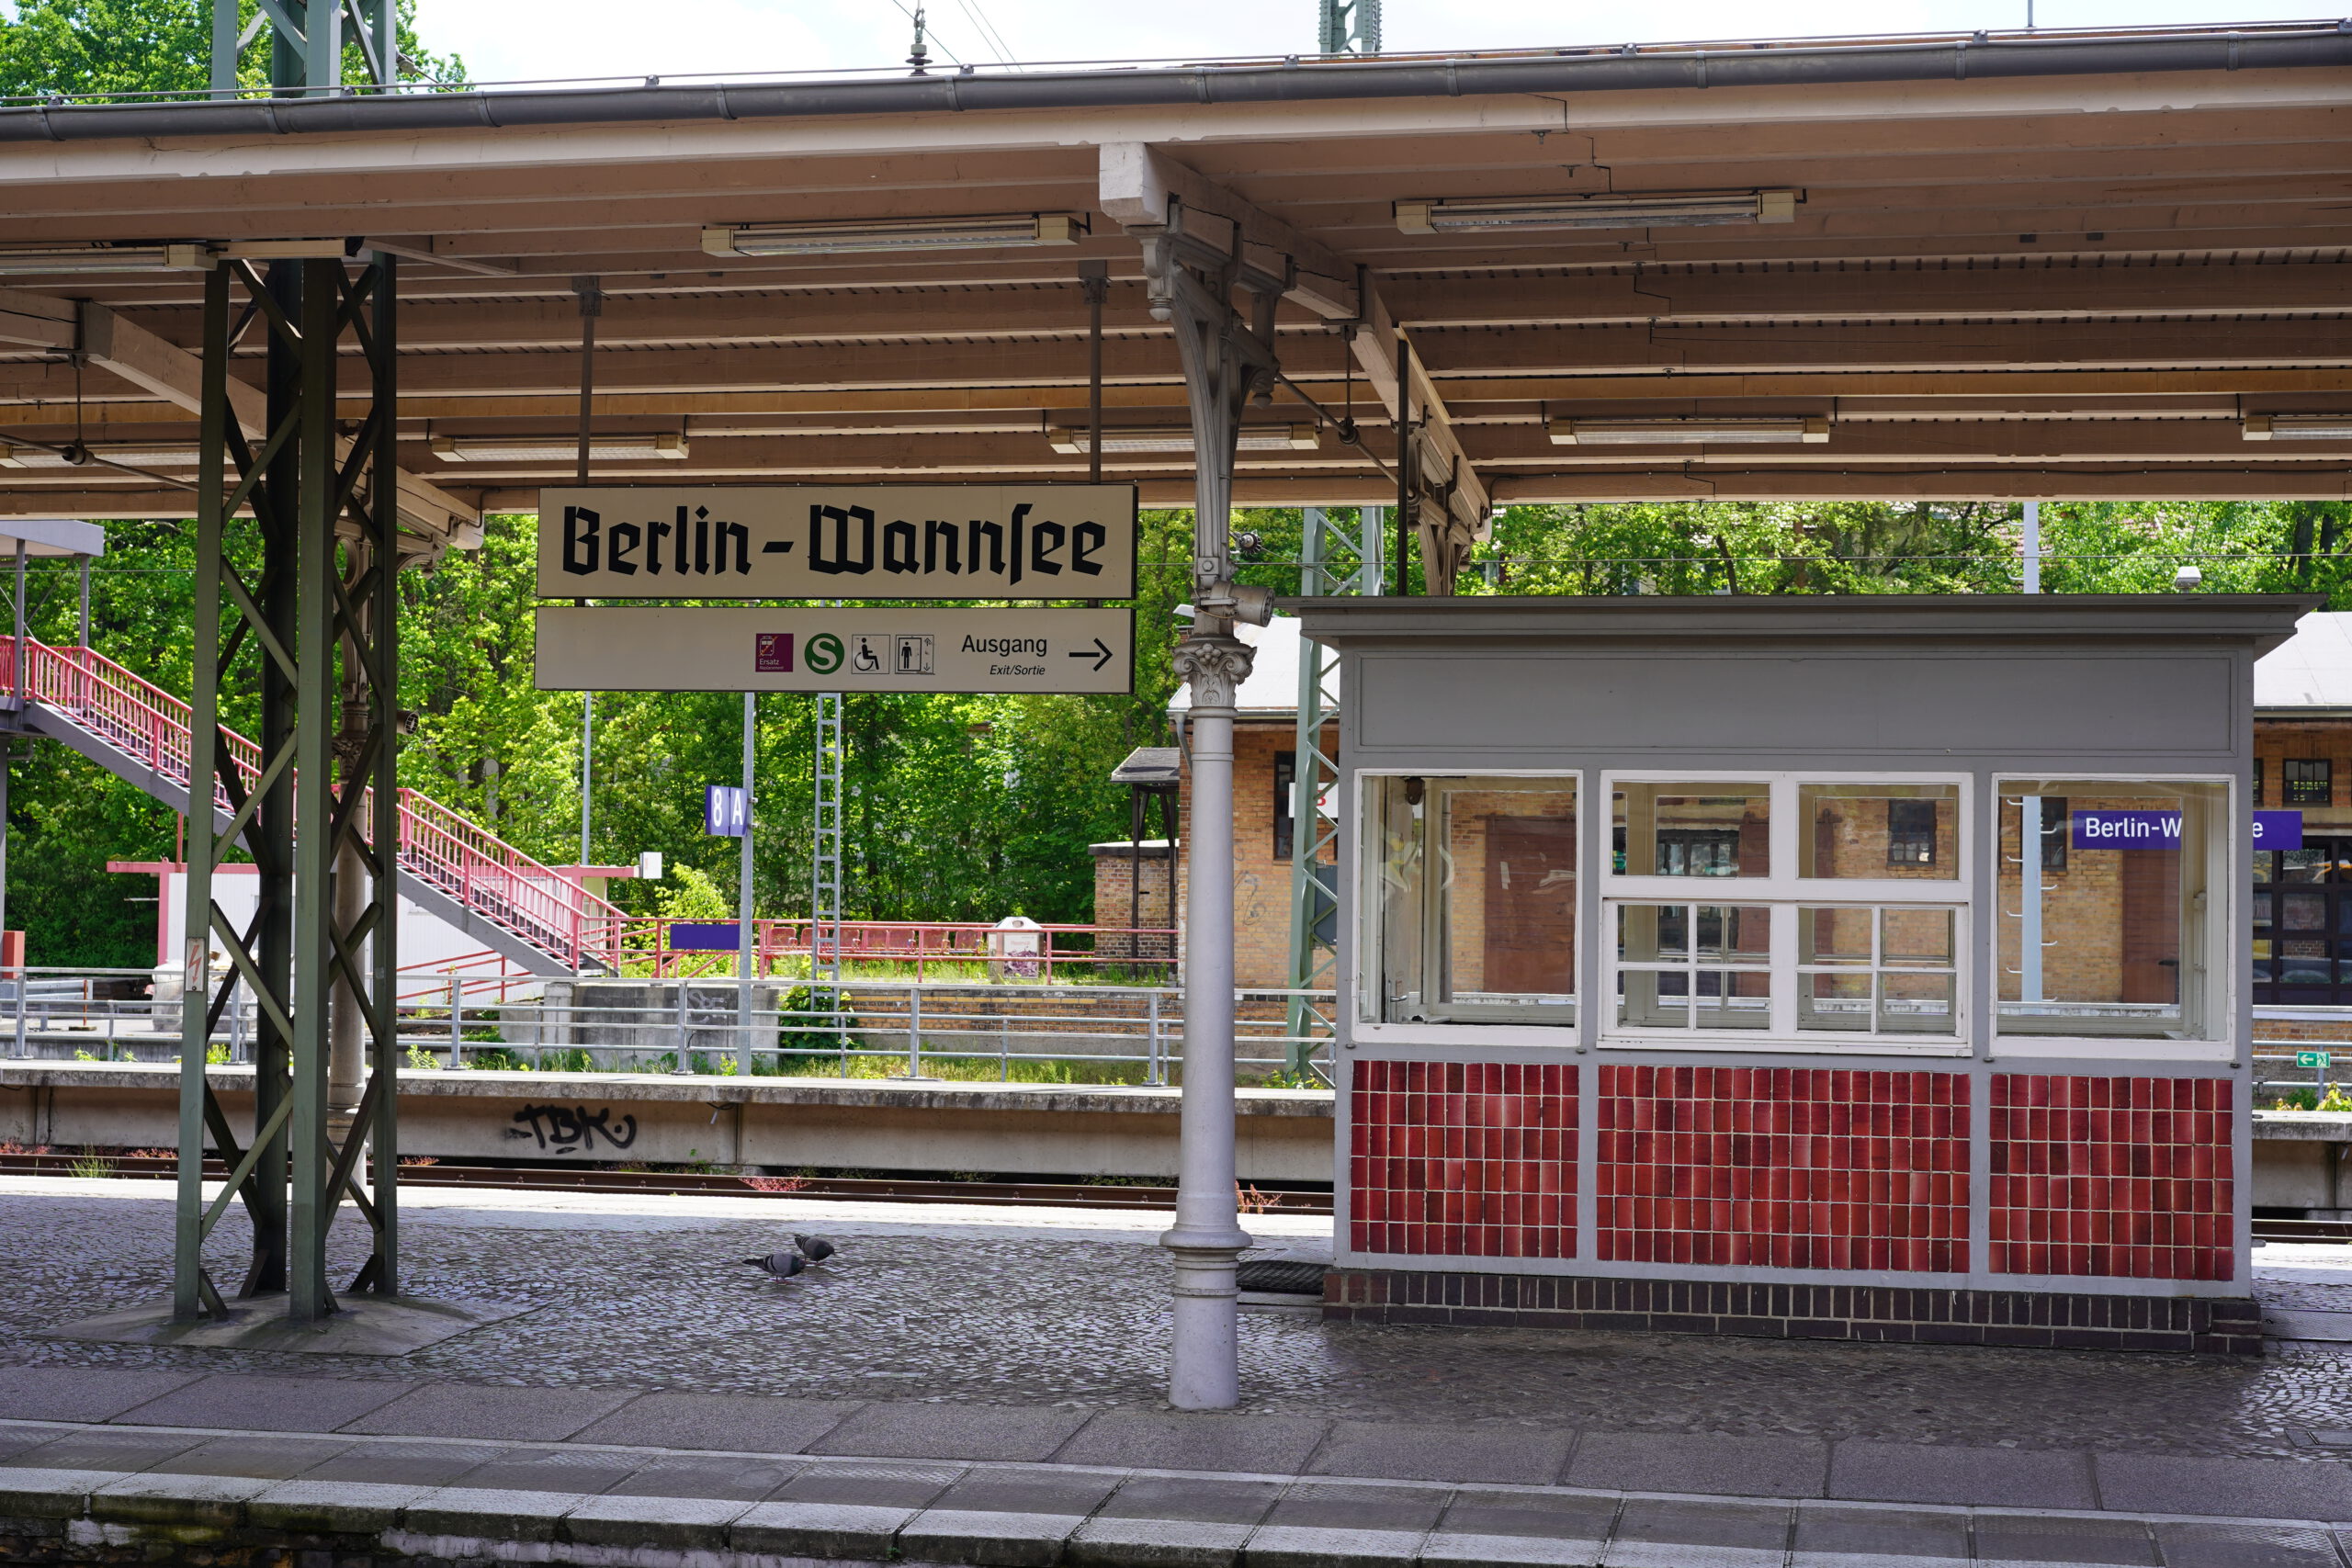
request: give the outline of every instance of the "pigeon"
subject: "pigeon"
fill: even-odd
[[[821,1236],[796,1234],[793,1239],[801,1255],[811,1264],[821,1263],[837,1252],[835,1245]]]
[[[798,1252],[779,1250],[762,1257],[750,1258],[741,1260],[745,1264],[758,1268],[778,1279],[789,1279],[802,1272],[808,1263]]]

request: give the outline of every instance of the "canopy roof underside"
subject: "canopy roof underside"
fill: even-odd
[[[0,516],[184,516],[189,507],[200,274],[27,272],[6,252],[89,243],[367,242],[401,254],[400,433],[402,467],[466,506],[530,511],[538,485],[570,480],[581,368],[575,277],[602,279],[594,378],[599,481],[1082,479],[1088,400],[1088,314],[1079,264],[1106,262],[1103,420],[1112,432],[1187,423],[1174,339],[1148,312],[1136,228],[1169,215],[1294,278],[1279,311],[1284,386],[1250,421],[1297,433],[1242,451],[1234,498],[1242,504],[1391,502],[1398,331],[1408,344],[1439,473],[1482,503],[1655,499],[2346,498],[2352,439],[2261,437],[2270,416],[2352,414],[2352,36],[2333,21],[2255,28],[1792,42],[746,86],[473,92],[263,103],[37,106],[0,114]],[[1501,198],[1793,192],[1789,221],[1417,231],[1396,204]],[[1069,213],[1088,230],[1072,243],[809,255],[708,254],[707,227]],[[1581,421],[1824,421],[1812,441],[1562,443]],[[1139,482],[1146,505],[1190,503],[1191,455],[1114,443],[1104,478]],[[78,426],[108,466],[55,462]],[[1359,423],[1361,445],[1343,445],[1307,400]],[[542,437],[537,451],[470,447],[492,437]],[[260,360],[244,352],[232,373],[258,387]]]

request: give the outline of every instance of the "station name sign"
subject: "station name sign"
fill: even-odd
[[[819,486],[622,486],[551,488],[540,491],[537,591],[548,598],[938,599],[1126,599],[1136,592],[1136,493],[1132,485],[1054,484]]]
[[[2072,848],[2078,850],[2149,850],[2179,848],[2184,818],[2178,810],[2147,809],[2079,809],[2072,812]],[[2302,812],[2289,810],[2258,810],[2252,813],[2252,844],[2256,850],[2293,850],[2302,846]]]

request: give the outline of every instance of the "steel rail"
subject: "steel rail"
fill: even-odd
[[[612,1194],[850,1199],[876,1201],[1045,1207],[1171,1210],[1176,1200],[1173,1187],[881,1179],[747,1177],[719,1173],[640,1171],[578,1167],[514,1167],[471,1166],[437,1162],[400,1167],[402,1188],[436,1187]],[[0,1175],[85,1175],[102,1164],[109,1176],[130,1179],[170,1179],[177,1170],[172,1156],[97,1153],[0,1153]],[[1279,1190],[1244,1193],[1246,1201],[1257,1212],[1316,1214],[1332,1213],[1332,1196],[1328,1192]],[[230,1175],[224,1164],[208,1157],[204,1167],[208,1181]]]

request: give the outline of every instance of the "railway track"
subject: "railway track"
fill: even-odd
[[[701,1195],[760,1198],[836,1198],[879,1201],[1069,1208],[1173,1210],[1177,1195],[1174,1187],[972,1182],[912,1179],[776,1178],[712,1173],[613,1170],[574,1167],[492,1167],[439,1162],[401,1167],[401,1185],[408,1187],[453,1187],[610,1194]],[[159,1156],[0,1153],[0,1174],[103,1176],[167,1179],[176,1175],[176,1160]],[[1245,1212],[1328,1215],[1333,1211],[1330,1194],[1318,1192],[1264,1191],[1244,1189]],[[204,1171],[209,1179],[225,1179],[229,1170],[220,1161],[207,1159]]]

